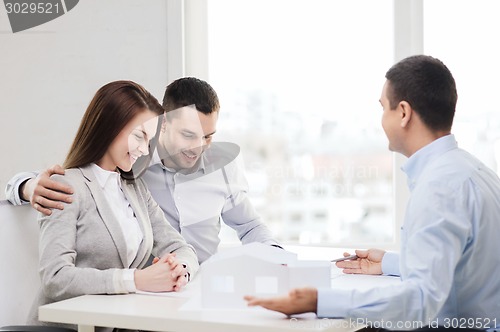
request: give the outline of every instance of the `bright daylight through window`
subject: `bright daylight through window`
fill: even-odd
[[[424,6],[424,44],[425,52],[442,59],[454,74],[458,92],[458,101],[454,125],[452,130],[457,139],[459,146],[474,154],[486,165],[500,174],[500,112],[498,104],[495,100],[500,88],[497,79],[500,75],[500,50],[497,42],[500,29],[500,21],[497,16],[500,11],[500,2],[495,0],[484,0],[477,2],[461,0],[443,0],[441,1],[425,1]],[[475,18],[470,8],[475,8],[481,10],[480,20]],[[442,13],[449,10],[453,7],[453,15],[448,15],[444,25]]]
[[[381,111],[379,102],[385,71],[393,64],[393,1],[338,1],[254,0],[248,1],[208,0],[209,80],[219,94],[221,110],[217,139],[236,142],[241,146],[252,200],[264,220],[281,242],[288,243],[340,245],[392,243],[396,232],[393,214],[392,155],[387,148],[387,141],[380,125]]]

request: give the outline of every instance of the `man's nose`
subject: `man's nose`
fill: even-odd
[[[148,155],[149,153],[149,141],[144,141],[142,142],[141,142],[138,148],[138,149],[142,154],[143,155]]]
[[[202,147],[206,145],[207,145],[207,139],[206,137],[202,137],[200,138],[195,140],[194,139],[190,145],[190,149],[194,149]]]

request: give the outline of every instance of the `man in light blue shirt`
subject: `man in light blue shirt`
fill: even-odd
[[[174,81],[166,88],[163,103],[166,112],[164,121],[160,130],[157,150],[150,166],[142,176],[153,196],[164,212],[169,222],[196,250],[199,262],[202,263],[217,251],[220,241],[221,220],[235,230],[242,243],[259,242],[280,247],[248,198],[248,184],[242,170],[240,158],[240,148],[234,143],[212,142],[212,138],[215,133],[220,108],[218,96],[211,86],[206,82],[193,77],[185,77]],[[26,172],[17,174],[7,183],[6,196],[11,203],[18,205],[30,202],[36,210],[44,214],[50,214],[52,208],[63,209],[63,202],[71,203],[72,188],[50,179],[51,174],[64,174],[64,170],[57,165],[39,174],[35,172]],[[134,165],[140,165],[142,160],[138,160]]]
[[[378,327],[397,330],[412,329],[418,327],[463,328],[494,330],[500,327],[500,245],[499,237],[500,221],[500,181],[497,175],[470,154],[459,148],[451,131],[457,97],[455,82],[447,67],[440,60],[427,56],[412,56],[394,65],[387,73],[380,101],[383,108],[382,125],[389,142],[389,149],[409,157],[402,169],[407,175],[411,194],[401,232],[401,249],[399,255],[376,249],[355,251],[359,259],[336,263],[347,273],[388,274],[401,276],[401,284],[365,291],[304,288],[292,290],[289,295],[281,298],[261,299],[248,296],[249,305],[258,305],[290,315],[305,312],[316,312],[319,317],[339,317],[355,319],[370,326],[370,322],[376,322]]]

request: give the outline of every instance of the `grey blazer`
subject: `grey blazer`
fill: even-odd
[[[186,265],[191,277],[199,267],[195,251],[167,221],[162,210],[152,198],[142,179],[134,181],[121,180],[123,191],[135,214],[144,235],[136,257],[130,266],[125,265],[127,261],[126,244],[119,222],[115,217],[91,168],[67,169],[64,176],[54,175],[52,179],[68,184],[74,189],[73,203],[64,205],[64,210],[53,209],[51,216],[39,216],[40,231],[39,246],[39,271],[41,279],[41,288],[34,303],[28,320],[28,324],[45,324],[38,321],[38,306],[86,294],[112,294],[127,293],[126,287],[121,281],[120,275],[123,269],[132,268],[142,268],[152,253],[157,257],[174,251],[178,260]]]

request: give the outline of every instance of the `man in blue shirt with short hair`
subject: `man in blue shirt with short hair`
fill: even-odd
[[[418,326],[435,331],[439,328],[463,328],[492,331],[500,327],[500,243],[499,239],[500,219],[500,181],[497,175],[466,151],[459,149],[451,130],[457,98],[454,78],[446,66],[439,60],[429,56],[420,55],[406,58],[393,66],[387,73],[380,101],[383,109],[382,126],[389,141],[389,150],[404,154],[408,159],[402,168],[408,178],[408,185],[411,192],[402,229],[400,255],[376,249],[355,251],[359,259],[336,263],[345,273],[392,274],[401,276],[401,284],[383,288],[375,288],[368,291],[306,288],[294,289],[285,297],[264,299],[246,296],[249,306],[258,305],[290,315],[305,312],[316,312],[318,317],[347,318],[376,323],[378,327],[394,330]]]

